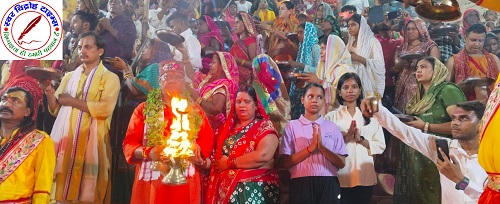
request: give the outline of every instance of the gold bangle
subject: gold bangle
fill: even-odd
[[[201,104],[201,103],[203,100],[202,96],[201,98],[200,96],[196,101],[197,104]]]
[[[126,73],[124,73],[123,76],[124,79],[132,78],[133,77],[132,73],[128,72]]]
[[[242,60],[240,64],[242,66],[244,66],[244,64],[246,60]]]

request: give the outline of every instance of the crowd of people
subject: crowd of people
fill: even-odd
[[[205,1],[195,0],[65,0],[63,19],[66,25],[62,61],[28,60],[4,62],[1,70],[0,133],[0,203],[315,203],[370,203],[377,188],[392,196],[393,203],[500,203],[499,164],[495,163],[494,149],[500,114],[495,114],[499,105],[500,35],[500,18],[495,10],[466,9],[460,21],[451,23],[419,17],[402,3],[364,0],[293,0],[289,1],[263,0]],[[166,146],[187,142],[172,137],[180,111],[174,108],[177,97],[188,100],[186,116],[190,121],[191,154],[186,158],[167,153]],[[25,66],[51,67],[64,73],[63,79],[38,81],[23,72]],[[186,183],[179,185],[166,184],[162,179],[176,172],[178,167]],[[375,22],[370,9],[384,5],[384,20]],[[491,0],[470,1],[499,10]]]

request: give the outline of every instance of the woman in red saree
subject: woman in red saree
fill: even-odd
[[[230,52],[234,57],[239,67],[239,79],[240,77],[239,85],[246,85],[250,84],[253,80],[252,73],[252,60],[256,57],[258,49],[256,36],[257,32],[253,19],[249,13],[241,12],[236,15],[235,22],[235,33],[239,36],[239,40],[234,43],[230,50]]]
[[[275,166],[276,152],[278,145],[278,137],[276,132],[264,109],[259,101],[253,88],[249,86],[245,86],[238,93],[234,104],[234,108],[227,121],[217,143],[215,158],[215,164],[211,170],[209,188],[206,203],[255,203],[259,202],[266,203],[279,203],[279,188],[277,172]]]

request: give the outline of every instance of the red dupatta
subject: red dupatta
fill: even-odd
[[[238,157],[255,150],[261,139],[270,134],[278,135],[274,128],[259,99],[257,101],[258,107],[255,112],[255,117],[254,121],[244,127],[234,128],[238,120],[235,112],[234,103],[231,112],[228,117],[219,138],[218,138],[214,160],[219,160],[223,155],[223,149],[224,143],[228,138],[236,136],[240,138],[234,142],[234,146],[230,150],[229,159]],[[210,181],[206,203],[227,203],[238,182],[249,181],[277,181],[278,179],[275,169],[227,169],[219,174],[212,166],[210,174]]]
[[[454,60],[455,64],[454,67],[455,71],[454,75],[454,83],[458,84],[459,83],[464,80],[470,77],[470,72],[471,68],[469,67],[471,59],[469,55],[467,53],[465,49],[463,49],[455,55],[454,56]],[[488,64],[488,68],[487,66],[486,70],[478,64],[474,63],[477,69],[487,76],[489,78],[496,80],[499,72],[498,71],[496,62],[494,58],[491,54],[484,50],[482,52],[485,57],[486,57]]]

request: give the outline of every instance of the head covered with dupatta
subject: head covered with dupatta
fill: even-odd
[[[206,46],[210,45],[210,40],[211,38],[215,38],[220,44],[221,48],[223,48],[224,42],[221,32],[221,31],[217,25],[210,16],[206,15],[204,15],[204,21],[207,23],[209,30],[208,32],[203,34],[199,32],[198,32],[197,36],[200,43]]]
[[[433,74],[431,80],[429,89],[424,93],[424,88],[422,84],[418,83],[416,94],[411,98],[409,102],[406,106],[406,113],[410,115],[420,115],[430,109],[436,101],[437,96],[443,87],[447,84],[450,84],[445,81],[447,77],[449,72],[447,68],[441,61],[436,58],[432,57],[428,57],[420,59],[417,63],[422,60],[426,60],[430,62],[433,67]]]

